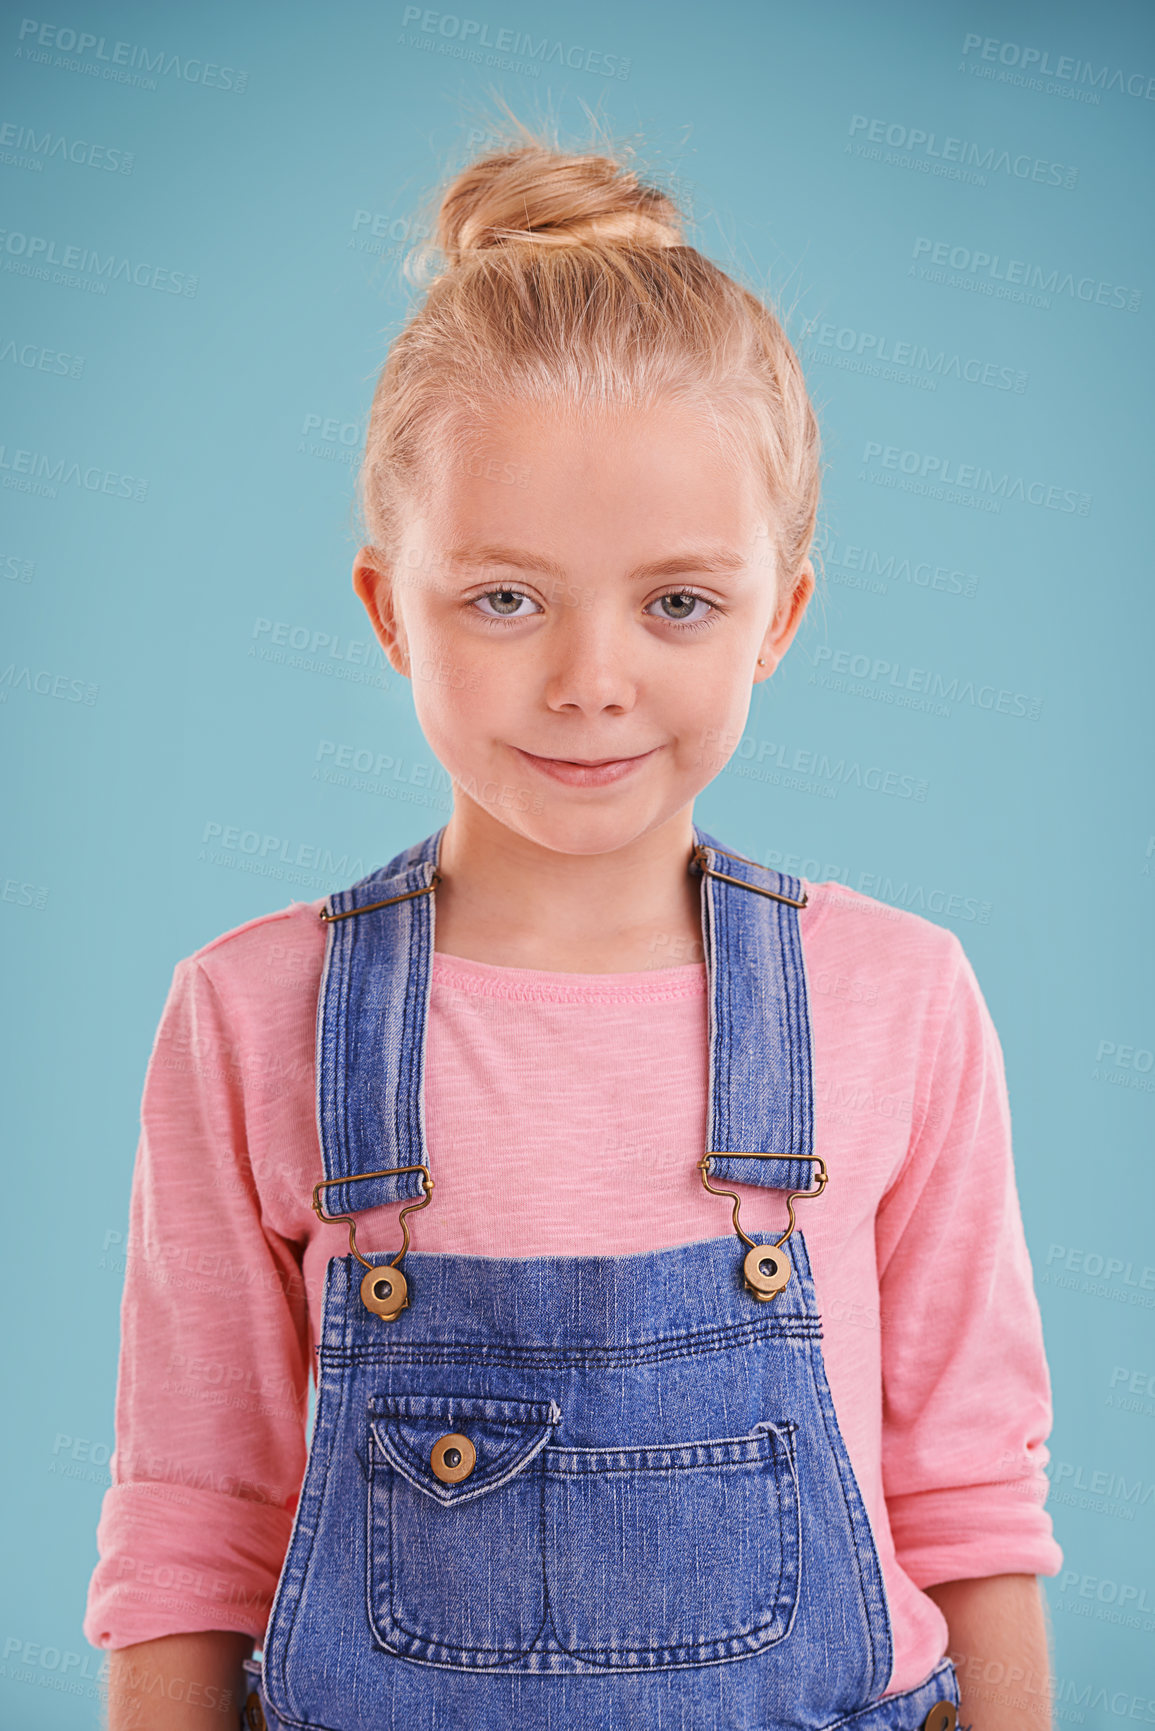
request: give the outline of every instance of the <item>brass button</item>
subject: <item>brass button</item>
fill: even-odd
[[[247,1731],[267,1731],[266,1723],[261,1704],[259,1694],[255,1691],[251,1691],[247,1699],[244,1712],[244,1725]]]
[[[361,1298],[367,1309],[385,1320],[396,1320],[402,1310],[408,1307],[407,1283],[400,1269],[392,1265],[369,1266],[361,1282]]]
[[[944,1700],[935,1704],[930,1710],[923,1722],[922,1731],[955,1731],[957,1724],[957,1709],[953,1703]]]
[[[757,1299],[765,1301],[772,1299],[785,1288],[790,1278],[791,1268],[789,1257],[783,1249],[772,1245],[756,1245],[747,1252],[744,1261],[744,1277],[747,1285]]]
[[[469,1438],[459,1433],[449,1433],[439,1439],[433,1446],[430,1457],[433,1474],[442,1482],[448,1484],[460,1483],[472,1473],[476,1462],[476,1450]]]

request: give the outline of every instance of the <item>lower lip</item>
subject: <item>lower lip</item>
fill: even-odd
[[[654,755],[656,750],[635,757],[591,765],[537,756],[515,748],[524,759],[537,770],[557,781],[575,787],[601,787],[621,781],[634,772]]]

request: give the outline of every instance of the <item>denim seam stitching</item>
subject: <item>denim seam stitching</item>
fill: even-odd
[[[859,1585],[865,1617],[866,1639],[870,1657],[870,1678],[868,1689],[872,1692],[878,1683],[879,1658],[871,1616],[874,1593],[868,1593],[863,1554],[855,1511],[851,1507],[841,1455],[845,1445],[831,1434],[830,1418],[833,1414],[832,1398],[827,1385],[825,1398],[814,1365],[813,1355],[810,1355],[812,1372],[816,1383],[816,1397],[828,1444],[835,1463],[837,1480],[842,1499],[859,1577]],[[822,1383],[826,1383],[824,1364],[822,1370]],[[873,1546],[877,1565],[877,1551]],[[829,1402],[831,1413],[826,1412]]]
[[[279,1679],[283,1692],[287,1695],[286,1663],[293,1632],[304,1600],[304,1589],[320,1525],[319,1515],[331,1462],[334,1425],[339,1423],[346,1401],[347,1380],[341,1377],[337,1382],[337,1409],[333,1419],[327,1422],[321,1492],[316,1498],[311,1515],[311,1531],[303,1563],[296,1562],[294,1600],[287,1628],[279,1643],[281,1661]],[[297,1521],[304,1505],[303,1496],[294,1517],[294,1526],[286,1559],[295,1550],[297,1541]],[[327,1731],[308,1721],[294,1718],[289,1722],[310,1731]],[[308,1468],[312,1466],[313,1444],[316,1440],[318,1428],[316,1420],[322,1416],[319,1411],[315,1414],[314,1435],[310,1443]],[[318,1409],[321,1401],[323,1385],[318,1385]],[[279,1718],[286,1717],[274,1706]]]
[[[901,1702],[928,1690],[941,1674],[945,1683],[954,1680],[957,1694],[957,1673],[949,1656],[945,1656],[920,1683],[892,1695],[884,1695],[834,1722],[820,1728],[820,1731],[842,1731],[842,1727],[853,1727],[855,1721],[863,1718],[867,1715]]]
[[[737,1335],[722,1340],[695,1346],[691,1352],[673,1346],[660,1351],[641,1351],[625,1348],[617,1352],[583,1352],[579,1349],[560,1354],[551,1348],[538,1353],[491,1348],[487,1343],[468,1342],[447,1343],[443,1350],[387,1345],[343,1348],[321,1347],[323,1361],[329,1365],[374,1364],[420,1365],[479,1364],[562,1370],[577,1366],[609,1369],[662,1362],[729,1351],[765,1340],[821,1341],[821,1333],[813,1330],[775,1331],[764,1334]]]
[[[814,1037],[813,1022],[809,1008],[811,1000],[808,969],[802,931],[802,919],[800,911],[794,919],[793,932],[801,998],[806,1007],[804,1037],[799,1044],[799,1059],[802,1075],[802,1097],[806,1108],[807,1120],[804,1131],[803,1152],[812,1158],[814,1149],[814,1082],[813,1049]]]

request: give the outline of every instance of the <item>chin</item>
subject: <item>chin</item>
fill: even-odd
[[[613,811],[598,808],[592,804],[583,809],[519,814],[513,826],[531,842],[552,852],[580,856],[593,856],[611,853],[628,846],[644,834],[668,820],[672,813],[638,809]]]

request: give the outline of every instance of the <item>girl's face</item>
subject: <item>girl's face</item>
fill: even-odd
[[[417,717],[432,750],[454,781],[455,808],[471,824],[497,823],[545,848],[569,854],[598,854],[622,848],[688,811],[695,796],[719,771],[741,738],[754,682],[770,675],[792,640],[814,586],[808,564],[791,603],[780,605],[771,526],[760,513],[752,475],[731,470],[692,411],[674,406],[625,415],[615,424],[595,413],[570,415],[509,408],[487,425],[479,448],[449,464],[410,516],[396,563],[384,573],[359,554],[353,581],[393,667],[412,680]]]

